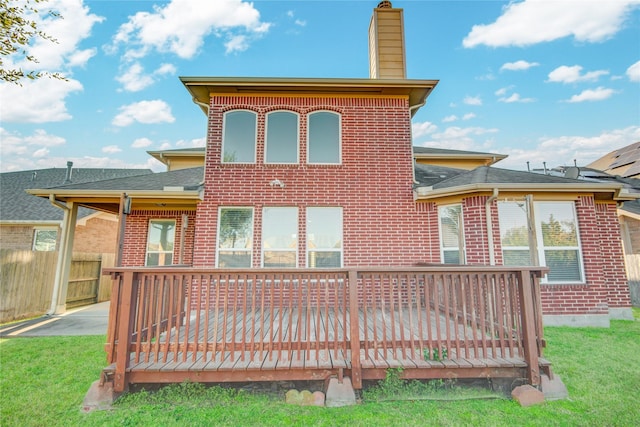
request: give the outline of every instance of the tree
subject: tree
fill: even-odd
[[[28,53],[28,48],[38,40],[44,40],[53,43],[58,43],[56,39],[37,28],[37,22],[32,18],[40,14],[37,5],[48,0],[26,0],[19,2],[12,0],[0,0],[0,20],[2,24],[0,36],[0,80],[6,81],[20,85],[23,78],[37,79],[45,76],[62,80],[68,80],[59,73],[32,70],[26,72],[11,62],[7,65],[5,59],[12,54],[21,57],[28,63],[37,64],[39,60]],[[58,19],[62,19],[61,14],[51,10],[46,15]]]

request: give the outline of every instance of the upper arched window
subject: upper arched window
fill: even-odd
[[[256,137],[257,115],[253,111],[239,110],[235,110],[225,113],[223,127],[222,163],[255,163],[256,157]]]
[[[340,115],[336,113],[327,111],[319,111],[308,114],[307,162],[317,164],[339,164],[341,161],[341,136]]]
[[[297,163],[299,158],[298,149],[298,128],[298,115],[288,111],[277,111],[266,114],[266,131],[265,154],[265,163]]]

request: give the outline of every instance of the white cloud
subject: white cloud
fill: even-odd
[[[541,65],[540,64],[536,62],[529,62],[522,60],[521,60],[514,62],[506,63],[501,66],[500,71],[506,70],[513,71],[527,70],[528,69],[537,66]]]
[[[298,26],[299,26],[303,27],[307,25],[307,22],[304,20],[297,19],[293,22]]]
[[[152,145],[153,143],[150,139],[146,138],[139,138],[135,140],[134,141],[131,146],[133,148],[144,148]]]
[[[103,153],[112,154],[123,151],[116,145],[111,145],[103,147],[102,148],[101,150]]]
[[[631,82],[640,82],[640,60],[632,65],[626,70],[626,74]]]
[[[615,92],[613,89],[601,87],[599,87],[593,90],[590,89],[582,91],[579,95],[574,95],[568,100],[565,102],[572,103],[576,103],[588,101],[600,101],[608,98],[612,96]]]
[[[125,72],[115,79],[122,84],[124,90],[131,92],[136,92],[144,89],[156,82],[158,76],[163,76],[173,74],[177,71],[174,65],[166,63],[163,64],[151,74],[145,74],[144,69],[140,62],[136,61],[129,65]]]
[[[504,96],[507,92],[513,88],[513,86],[509,86],[507,87],[501,88],[494,92],[495,95],[498,96]]]
[[[235,52],[239,52],[247,50],[249,47],[249,42],[248,38],[244,35],[235,35],[228,40],[225,44],[226,52],[227,54]]]
[[[187,141],[185,140],[179,140],[176,144],[177,147],[185,147],[189,148],[200,147],[204,147],[206,144],[206,137],[201,137],[203,138],[195,138]]]
[[[571,135],[539,139],[537,144],[531,144],[531,149],[511,148],[506,149],[504,153],[510,156],[506,159],[501,161],[495,166],[500,167],[525,170],[527,161],[532,169],[537,168],[542,168],[544,162],[550,167],[565,165],[573,165],[575,159],[579,166],[585,166],[614,150],[627,146],[632,142],[640,140],[640,126],[632,126],[621,129],[604,131],[598,135],[590,136]]]
[[[476,114],[474,113],[467,113],[463,115],[462,120],[468,120],[472,119],[476,117]]]
[[[468,96],[464,98],[463,103],[467,105],[477,106],[481,106],[482,104],[482,100],[479,96],[471,97],[473,96]]]
[[[40,123],[64,121],[72,118],[67,109],[64,99],[75,92],[83,91],[83,86],[76,80],[63,81],[58,79],[41,78],[41,79],[24,81],[21,86],[9,83],[0,83],[0,99],[4,100],[0,105],[0,115],[3,122],[30,123]]]
[[[214,2],[199,2],[195,8],[192,0],[173,0],[163,6],[154,6],[152,12],[139,12],[129,18],[127,22],[121,25],[113,40],[113,44],[107,48],[112,51],[117,50],[119,45],[126,45],[125,58],[140,58],[153,50],[162,53],[171,53],[185,59],[191,59],[198,53],[204,42],[204,38],[211,34],[226,40],[237,40],[226,45],[229,52],[235,49],[246,49],[250,41],[268,32],[271,24],[261,22],[259,12],[252,3],[247,3],[240,0],[218,0]],[[244,37],[244,43],[237,43],[238,36]]]
[[[137,122],[145,124],[162,123],[173,123],[175,119],[172,114],[170,106],[164,101],[160,100],[152,100],[150,101],[141,101],[120,107],[120,113],[113,118],[112,124],[120,127],[127,126]]]
[[[447,123],[448,122],[453,122],[459,119],[458,118],[456,115],[450,115],[443,118],[442,121],[443,122]]]
[[[619,31],[632,10],[639,5],[637,0],[594,1],[590,0],[566,1],[526,0],[521,2],[512,2],[503,8],[503,13],[494,23],[483,25],[474,25],[469,33],[463,40],[463,47],[470,48],[482,45],[493,47],[520,46],[526,46],[567,37],[574,37],[577,42],[598,42],[608,39]]]
[[[34,130],[33,134],[25,136],[17,132],[12,132],[0,127],[0,140],[3,142],[0,145],[0,156],[3,160],[0,164],[8,161],[13,156],[27,156],[31,153],[32,156],[38,157],[49,152],[48,148],[63,145],[67,142],[64,138],[54,135],[48,134],[45,130],[39,129]]]
[[[487,150],[492,144],[491,136],[499,131],[495,128],[471,127],[464,127],[452,126],[447,128],[442,132],[431,132],[429,136],[430,140],[424,141],[418,141],[417,139],[425,135],[418,135],[414,134],[413,141],[414,145],[421,146],[445,147],[449,149],[470,150],[474,150],[478,151]],[[485,139],[481,142],[479,142],[480,139]],[[479,144],[483,148],[478,148]]]
[[[436,131],[439,128],[431,122],[421,122],[419,123],[412,123],[412,132],[413,138],[418,138],[422,136],[430,134]]]
[[[50,151],[48,148],[44,147],[40,149],[39,149],[34,152],[32,156],[36,158],[46,157],[50,152]]]
[[[104,18],[91,13],[88,7],[84,5],[82,0],[52,0],[39,6],[40,16],[36,20],[39,30],[56,39],[58,43],[53,43],[47,40],[37,39],[33,45],[28,48],[27,53],[38,59],[37,64],[21,61],[17,64],[27,69],[31,69],[51,71],[62,71],[66,68],[85,65],[89,58],[94,55],[93,49],[79,51],[78,47],[81,41],[89,37],[93,26],[97,23],[102,22]],[[60,13],[62,19],[49,16],[48,10],[54,10]]]
[[[528,103],[533,102],[536,100],[533,98],[522,98],[519,93],[514,93],[507,97],[501,97],[497,100],[500,102],[507,103]]]
[[[587,82],[594,82],[598,80],[600,76],[608,75],[610,71],[604,70],[591,71],[581,74],[583,67],[578,65],[572,66],[562,66],[558,67],[549,73],[548,78],[548,82],[568,83]]]

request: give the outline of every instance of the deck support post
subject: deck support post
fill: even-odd
[[[353,270],[348,271],[349,283],[349,300],[350,338],[351,360],[351,378],[352,384],[355,389],[362,389],[362,372],[360,356],[359,318],[358,285],[358,278],[357,271]]]
[[[137,274],[131,271],[124,271],[121,281],[121,305],[115,309],[119,310],[120,318],[118,324],[117,336],[115,370],[114,381],[114,391],[118,393],[123,392],[128,388],[127,371],[130,361],[130,348],[133,325],[132,319],[135,319],[136,304],[133,304],[133,296],[137,294]]]
[[[537,387],[540,385],[540,376],[539,363],[538,346],[537,342],[538,338],[536,328],[536,320],[534,304],[533,289],[530,271],[525,270],[520,272],[520,281],[521,285],[520,294],[520,300],[522,320],[524,356],[525,361],[527,364],[527,376],[529,381],[532,386]]]

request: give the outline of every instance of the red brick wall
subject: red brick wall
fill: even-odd
[[[123,257],[122,262],[123,266],[145,266],[146,249],[149,221],[153,219],[176,219],[176,224],[173,263],[175,264],[179,263],[180,243],[180,235],[182,228],[182,214],[188,215],[187,226],[185,233],[185,237],[183,257],[183,263],[189,266],[192,262],[193,256],[192,248],[193,248],[195,225],[195,211],[169,210],[152,210],[148,211],[140,210],[134,210],[127,217],[125,231],[125,237],[123,245]]]
[[[4,249],[27,250],[31,250],[33,245],[34,230],[34,226],[4,225],[0,229],[0,248]]]
[[[97,253],[115,253],[117,248],[117,244],[118,222],[98,217],[88,219],[84,225],[77,225],[75,231],[73,252]]]
[[[344,266],[367,265],[411,265],[431,257],[428,241],[429,232],[425,216],[418,212],[412,193],[412,147],[408,106],[405,99],[249,97],[213,97],[211,105],[205,174],[205,199],[198,207],[194,257],[194,266],[215,266],[217,214],[220,206],[254,206],[254,238],[253,267],[260,267],[261,218],[262,208],[268,206],[297,206],[299,214],[299,247],[298,266],[305,267],[305,211],[307,207],[324,206],[339,206],[343,208]],[[221,164],[222,124],[224,110],[246,108],[258,113],[257,162],[251,165],[235,165]],[[264,165],[264,130],[265,112],[283,108],[300,113],[300,163],[295,165]],[[310,165],[306,163],[306,145],[307,113],[319,110],[330,110],[342,114],[342,165]],[[284,188],[270,187],[269,182],[277,178],[286,184]]]

